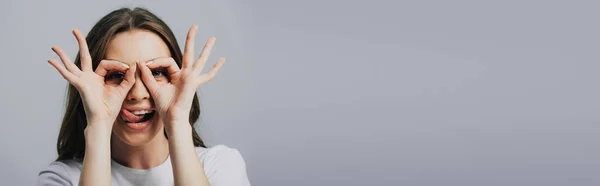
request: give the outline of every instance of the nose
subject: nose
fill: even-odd
[[[127,96],[127,100],[131,102],[138,102],[147,99],[149,99],[149,95],[150,96],[148,91],[141,79],[141,75],[139,70],[137,70],[135,80],[135,82],[133,86],[130,90]]]

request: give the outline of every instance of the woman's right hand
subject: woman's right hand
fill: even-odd
[[[48,62],[57,69],[64,78],[78,90],[84,105],[84,108],[87,119],[87,127],[94,125],[102,125],[97,127],[111,129],[114,122],[118,116],[123,102],[135,81],[135,65],[131,67],[121,62],[110,60],[102,60],[97,67],[95,73],[92,69],[92,61],[85,38],[79,30],[75,29],[72,31],[79,43],[81,70],[72,62],[67,54],[60,47],[56,46],[51,48],[60,58],[64,66],[52,58]],[[105,83],[105,78],[109,73],[113,74],[113,72],[124,73],[124,77],[120,83],[112,84]]]

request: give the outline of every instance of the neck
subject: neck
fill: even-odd
[[[139,146],[132,146],[125,143],[117,137],[113,135],[111,138],[111,156],[113,160],[122,165],[130,168],[137,169],[149,169],[157,166],[163,163],[169,157],[169,152],[168,141],[162,132],[161,132],[156,136],[149,142],[143,145]]]

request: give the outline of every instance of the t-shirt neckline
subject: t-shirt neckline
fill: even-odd
[[[132,172],[138,174],[144,174],[154,171],[152,170],[157,170],[168,165],[170,161],[170,155],[168,155],[166,159],[160,164],[157,166],[146,169],[137,169],[128,167],[121,164],[115,161],[115,160],[111,158],[111,164],[114,168],[122,170],[128,172]]]

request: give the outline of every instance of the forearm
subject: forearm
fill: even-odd
[[[169,138],[169,149],[173,170],[175,185],[180,186],[184,185],[187,186],[209,186],[209,183],[207,179],[202,165],[196,153],[191,133],[193,129],[189,123],[168,124],[168,125],[177,127],[171,127],[166,131]]]
[[[108,124],[102,123],[89,123],[87,128],[85,130],[86,145],[82,171],[80,176],[79,185],[84,186],[106,186],[111,185],[111,169],[110,146],[110,137],[111,131],[110,127],[104,127]]]

